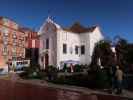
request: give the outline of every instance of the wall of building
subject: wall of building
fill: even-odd
[[[88,32],[86,33],[84,33],[80,34],[80,45],[85,45],[85,54],[83,55],[80,54],[80,58],[81,64],[88,64],[86,65],[90,64],[90,58],[91,60],[90,53],[90,34],[92,33]],[[81,49],[81,48],[80,47],[80,49]]]
[[[57,51],[58,62],[57,60],[59,66],[60,64],[60,62],[63,61],[72,60],[81,62],[79,63],[81,64],[90,64],[91,59],[90,48],[91,48],[90,45],[90,34],[93,34],[91,33],[81,33],[81,34],[69,32],[62,30],[58,30],[57,43],[58,44],[57,49],[58,53]],[[67,52],[65,55],[63,52],[63,45],[64,43],[67,44]],[[81,54],[81,46],[84,45],[85,47],[85,54]],[[76,54],[75,47],[76,46],[80,47],[78,49],[78,54]]]
[[[29,29],[27,29],[23,28],[23,31],[27,34],[26,37],[26,45],[25,50],[26,54],[25,52],[25,57],[26,59],[30,59],[30,62],[31,66],[38,65],[39,54],[39,50],[40,44],[39,38],[37,34],[38,33],[33,30]]]
[[[14,57],[20,57],[24,58],[25,56],[25,33],[20,30],[19,29],[18,24],[17,24],[13,21],[3,17],[0,17],[0,64],[1,62],[0,66],[4,66],[7,65],[8,60],[13,58]]]
[[[57,41],[57,37],[56,30],[54,25],[50,23],[46,23],[43,30],[42,34],[38,37],[40,37],[40,43],[41,45],[39,50],[39,54],[40,56],[39,61],[40,65],[44,68],[46,67],[45,64],[45,54],[48,53],[49,58],[48,62],[49,61],[48,63],[51,65],[55,65],[56,67],[57,61],[57,52],[56,54],[57,50],[57,46],[56,48],[57,44],[56,45]],[[49,41],[49,49],[46,49],[46,42],[47,38]]]
[[[79,54],[75,54],[75,48],[76,44],[78,46],[80,46],[80,36],[77,34],[70,32],[65,31],[63,30],[59,30],[58,33],[58,38],[57,36],[58,39],[57,40],[58,44],[57,42],[58,46],[57,50],[58,52],[57,51],[58,61],[58,65],[60,65],[60,62],[63,61],[71,60],[80,61],[80,52]],[[63,44],[66,44],[67,46],[67,52],[65,55],[63,52]]]

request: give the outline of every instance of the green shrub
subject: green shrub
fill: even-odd
[[[83,70],[83,66],[77,64],[77,65],[74,66],[74,72],[82,72]]]
[[[109,76],[108,75],[107,70],[103,70],[105,69],[98,71],[96,74],[96,83],[98,88],[109,88],[110,86]]]
[[[95,86],[93,85],[95,85],[93,80],[91,79],[93,78],[89,78],[93,76],[88,77],[87,75],[79,74],[77,75],[64,76],[64,75],[59,77],[59,78],[56,79],[51,81],[51,82],[58,84],[63,84],[72,85],[85,87],[94,88]]]
[[[71,73],[69,72],[71,72],[71,68],[69,67],[67,67],[67,72]]]
[[[66,72],[67,70],[67,65],[65,63],[63,67],[63,72]]]
[[[34,67],[30,66],[28,67],[24,67],[22,70],[24,71],[18,75],[20,75],[20,77],[30,79],[30,78],[34,78],[41,79],[42,77],[40,74],[40,68],[38,67],[32,66]]]
[[[57,74],[58,70],[57,68],[51,65],[50,64],[47,68],[46,72],[49,80],[53,80],[57,78]]]

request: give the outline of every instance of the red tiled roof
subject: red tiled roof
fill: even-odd
[[[79,22],[74,23],[71,27],[67,28],[63,28],[64,30],[76,33],[80,33],[93,32],[94,30],[97,26],[87,27],[82,26]]]

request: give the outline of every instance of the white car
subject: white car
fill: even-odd
[[[0,75],[7,74],[8,74],[8,65],[7,65],[5,66],[4,66],[0,68],[1,70],[0,71]]]

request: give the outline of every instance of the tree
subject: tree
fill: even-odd
[[[124,67],[122,66],[126,64],[126,60],[125,60],[128,50],[128,44],[126,40],[122,38],[120,38],[117,43],[116,46],[116,50],[117,60],[117,64],[121,66],[122,67]]]
[[[125,71],[129,70],[127,71],[130,72],[130,67],[132,66],[133,58],[133,44],[126,42],[128,41],[122,38],[121,37],[117,43],[116,47],[117,59],[118,63],[124,70]]]
[[[114,59],[114,55],[111,49],[111,41],[105,40],[101,40],[103,41],[98,42],[95,46],[92,58],[92,62],[90,66],[91,66],[93,72],[94,70],[95,72],[94,79],[96,82],[97,87],[102,88],[108,88],[112,85],[109,84],[111,84],[110,69],[114,63],[115,62]],[[103,66],[103,69],[99,68],[101,67],[97,64],[97,62],[100,57],[101,62],[101,66]]]
[[[99,57],[101,61],[101,65],[105,67],[106,68],[112,65],[114,61],[114,57],[113,53],[111,49],[111,45],[110,41],[106,40],[101,40],[103,41],[98,42],[95,46],[92,58],[92,62],[91,65],[93,69],[94,67],[94,71],[95,70],[99,69],[97,68],[98,66],[97,65],[97,61]]]
[[[99,66],[98,67],[97,62],[97,61],[99,57],[101,61],[101,65],[105,67],[103,68],[109,68],[111,66],[118,65],[125,71],[129,72],[131,68],[132,65],[133,67],[133,45],[132,43],[128,43],[127,40],[124,39],[119,37],[116,42],[115,44],[116,56],[115,55],[112,51],[111,48],[111,42],[107,40],[103,40],[97,43],[95,46],[92,58],[92,62],[91,65],[90,65],[93,70],[98,70]]]

